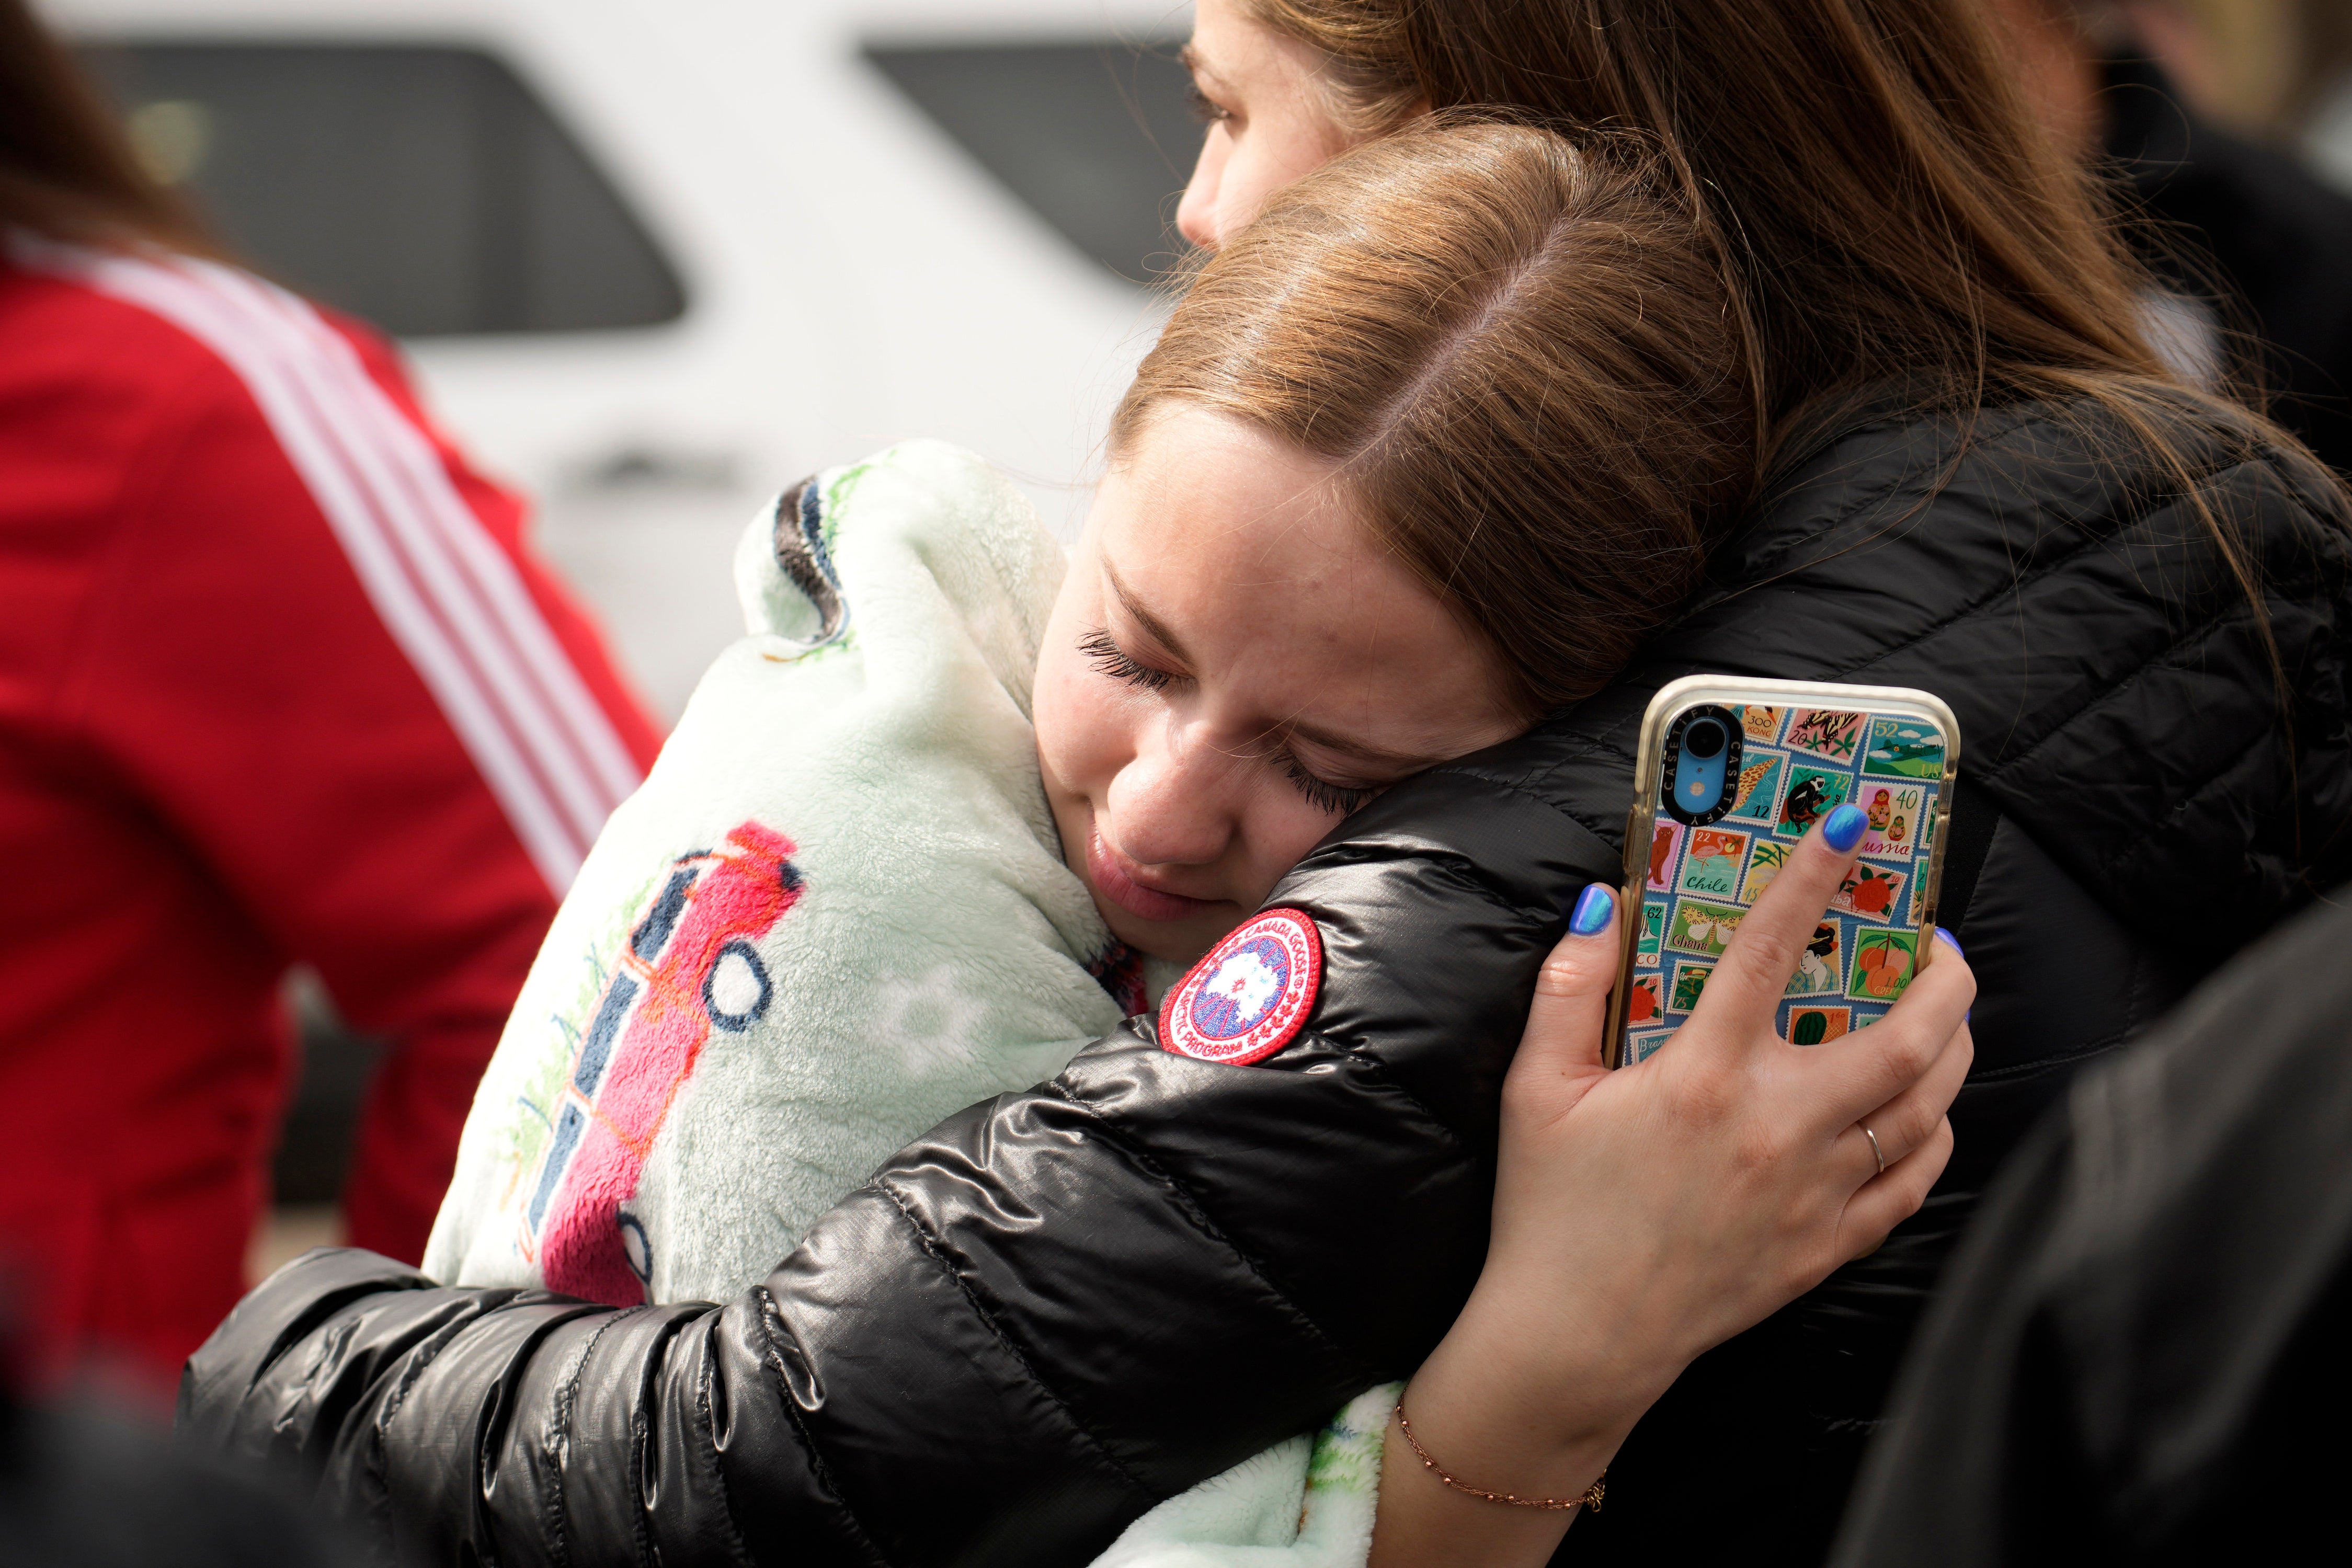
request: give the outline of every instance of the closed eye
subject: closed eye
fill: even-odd
[[[1080,637],[1078,647],[1097,671],[1112,678],[1149,692],[1161,692],[1181,677],[1171,672],[1145,665],[1133,659],[1111,639],[1107,630],[1097,629]]]
[[[1382,786],[1345,786],[1323,779],[1309,771],[1286,746],[1268,753],[1268,758],[1308,802],[1326,814],[1337,817],[1352,814],[1382,791]],[[1126,653],[1103,628],[1084,633],[1077,646],[1097,671],[1121,683],[1152,693],[1160,693],[1185,678],[1172,672],[1143,664]]]
[[[1350,815],[1381,792],[1381,788],[1347,786],[1333,783],[1309,772],[1295,755],[1286,748],[1279,754],[1278,760],[1286,775],[1309,802],[1327,814],[1336,816]]]

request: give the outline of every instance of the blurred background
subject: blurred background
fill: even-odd
[[[541,544],[604,617],[633,672],[663,716],[672,718],[734,621],[725,549],[758,501],[803,473],[911,433],[937,434],[984,452],[1022,477],[1051,520],[1066,521],[1101,413],[1152,328],[1145,280],[1176,251],[1163,223],[1200,141],[1175,53],[1190,7],[1166,0],[72,0],[47,7],[112,89],[152,170],[195,196],[234,247],[259,270],[403,338],[439,411],[478,458],[538,497]]]
[[[763,498],[810,471],[917,433],[964,443],[1009,469],[1065,538],[1075,529],[1101,426],[1160,314],[1148,284],[1178,256],[1170,220],[1202,135],[1175,54],[1190,26],[1190,5],[1172,0],[47,0],[42,8],[102,76],[152,171],[190,193],[257,269],[401,337],[438,413],[481,464],[537,498],[539,543],[601,615],[625,664],[664,720],[674,719],[705,664],[738,630],[727,563],[734,536]],[[2139,34],[2196,111],[2243,135],[2289,149],[2352,192],[2352,0],[2136,0]],[[304,1026],[306,1074],[278,1162],[278,1221],[257,1244],[257,1269],[330,1236],[353,1111],[373,1060],[370,1044],[341,1029],[316,979],[297,972],[289,995]]]

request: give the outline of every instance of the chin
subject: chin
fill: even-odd
[[[1223,921],[1211,917],[1175,923],[1145,921],[1088,890],[1096,908],[1117,939],[1146,957],[1190,967],[1240,922]]]

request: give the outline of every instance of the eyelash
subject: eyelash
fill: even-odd
[[[1309,803],[1330,816],[1348,816],[1359,810],[1381,791],[1374,789],[1336,785],[1312,775],[1292,756],[1286,751],[1279,759],[1286,776]]]
[[[1195,120],[1203,124],[1213,124],[1231,118],[1230,111],[1215,102],[1195,85],[1190,90],[1191,110]]]
[[[1157,693],[1164,690],[1178,678],[1171,673],[1140,664],[1131,658],[1112,641],[1106,630],[1097,629],[1084,635],[1079,643],[1080,650],[1099,672],[1112,678],[1144,690]]]
[[[1105,630],[1097,629],[1080,637],[1079,649],[1100,674],[1143,690],[1159,693],[1181,678],[1169,672],[1140,664],[1120,649]],[[1338,786],[1312,774],[1286,749],[1276,758],[1285,774],[1309,803],[1330,816],[1350,815],[1381,792],[1377,788]]]

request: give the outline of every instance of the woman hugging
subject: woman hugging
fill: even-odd
[[[1202,0],[1191,62],[1214,118],[1182,223],[1211,248],[1116,413],[1096,507],[1066,566],[1013,491],[975,457],[919,441],[814,476],[751,529],[737,563],[751,634],[716,664],[643,793],[616,815],[552,932],[480,1094],[425,1277],[362,1253],[313,1253],[263,1285],[189,1365],[184,1429],[296,1469],[321,1500],[427,1560],[614,1562],[1537,1563],[1549,1557],[1820,1557],[1917,1307],[1997,1159],[2068,1076],[2341,866],[2347,792],[2341,674],[2324,654],[2345,612],[2344,492],[2275,427],[2167,371],[2134,326],[2143,284],[2000,74],[1991,37],[1961,0],[1632,5]],[[1673,1048],[1614,1073],[1601,1070],[1635,729],[1652,692],[1695,671],[1926,687],[1971,737],[1946,846],[1945,943],[1881,1022],[1807,1046],[1777,1038],[1772,1012],[1870,826],[1861,805],[1823,806],[1746,916]]]

